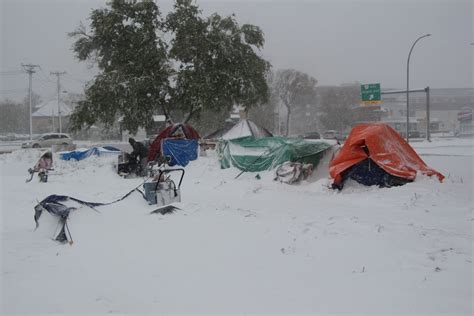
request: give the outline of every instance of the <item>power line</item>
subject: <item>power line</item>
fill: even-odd
[[[3,70],[5,71],[0,71],[0,74],[9,73],[25,73],[20,70]]]
[[[1,73],[0,71],[0,76],[15,76],[22,75],[25,73],[21,71],[2,71]]]
[[[23,89],[4,89],[0,90],[0,93],[7,92],[21,91],[25,92],[25,91],[24,87]]]
[[[91,80],[80,79],[70,76],[72,75],[67,74],[65,75],[68,75],[63,78],[67,80],[79,82],[84,84],[88,82],[89,81]]]
[[[40,70],[39,74],[43,77],[43,79],[46,81],[50,83],[54,84],[55,82],[49,78],[47,76],[44,72],[42,68],[40,66]]]

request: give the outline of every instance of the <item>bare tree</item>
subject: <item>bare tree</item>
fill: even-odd
[[[276,109],[279,104],[279,98],[274,92],[274,87],[271,85],[274,80],[274,76],[273,72],[267,72],[267,83],[269,87],[269,98],[268,102],[251,107],[248,111],[248,117],[258,125],[264,127],[273,133],[277,132],[279,122],[276,113]]]
[[[286,69],[284,70],[280,70],[276,72],[272,86],[276,94],[285,106],[287,110],[286,127],[286,136],[288,136],[291,129],[290,125],[292,110],[310,95],[315,95],[315,91],[317,80],[305,73],[292,69]]]
[[[320,104],[319,102],[320,121],[323,126],[327,129],[343,131],[351,127],[354,121],[353,114],[353,108],[358,104],[360,96],[359,87],[358,83],[353,85],[326,87],[321,87],[317,88]]]
[[[29,107],[25,104],[15,102],[8,99],[0,102],[0,133],[26,133],[29,125]]]

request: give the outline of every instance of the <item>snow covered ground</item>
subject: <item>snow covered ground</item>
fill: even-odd
[[[83,206],[71,214],[69,223],[74,245],[60,244],[51,239],[55,227],[49,214],[43,213],[36,231],[33,216],[36,203],[51,194],[64,194],[88,201],[107,202],[116,199],[140,184],[142,179],[121,179],[113,170],[114,158],[90,158],[79,162],[58,160],[55,153],[55,170],[46,183],[26,182],[28,168],[33,166],[41,155],[41,150],[17,150],[10,154],[0,155],[1,199],[1,315],[46,314],[68,315],[137,314],[329,314],[418,315],[423,314],[472,315],[473,311],[473,147],[472,140],[455,140],[412,143],[427,164],[446,175],[445,183],[420,175],[415,182],[401,187],[382,189],[349,183],[341,193],[328,189],[329,179],[322,177],[292,186],[273,181],[273,172],[243,174],[235,180],[238,169],[220,170],[215,152],[188,164],[181,191],[182,203],[176,204],[183,210],[169,215],[149,215],[152,207],[137,193],[118,203],[97,208],[99,213]]]

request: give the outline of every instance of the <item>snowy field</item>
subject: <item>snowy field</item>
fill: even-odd
[[[113,158],[91,158],[78,162],[61,161],[54,155],[55,170],[46,183],[39,183],[36,177],[29,184],[27,169],[35,164],[41,154],[40,150],[17,150],[10,154],[0,155],[1,201],[1,279],[2,289],[0,315],[23,315],[184,314],[224,315],[235,314],[281,314],[434,315],[473,315],[473,145],[472,140],[455,139],[411,144],[428,165],[446,175],[445,183],[420,175],[414,183],[390,189],[369,188],[350,181],[341,193],[328,189],[329,179],[315,177],[304,183],[292,186],[273,181],[273,172],[243,174],[235,180],[238,169],[220,170],[216,154],[211,152],[188,165],[181,189],[182,203],[176,204],[183,210],[167,215],[149,215],[152,207],[137,193],[118,203],[97,208],[98,212],[83,206],[71,214],[69,223],[74,245],[60,244],[51,239],[55,228],[49,213],[43,213],[36,231],[33,216],[36,203],[51,194],[69,195],[86,201],[107,202],[120,197],[141,183],[142,179],[122,179],[113,171]]]

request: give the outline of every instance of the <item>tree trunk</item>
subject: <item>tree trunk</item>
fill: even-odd
[[[287,124],[286,136],[289,136],[290,132],[290,120],[291,112],[289,108],[288,107],[287,115],[286,126]]]
[[[286,127],[286,136],[289,136],[290,132],[290,121],[291,113],[291,109],[288,103],[284,101],[285,102],[283,102],[287,109]]]
[[[198,109],[194,109],[194,107],[192,107],[188,115],[183,122],[183,123],[187,123],[193,116],[193,115],[201,109],[201,107],[198,107]]]

